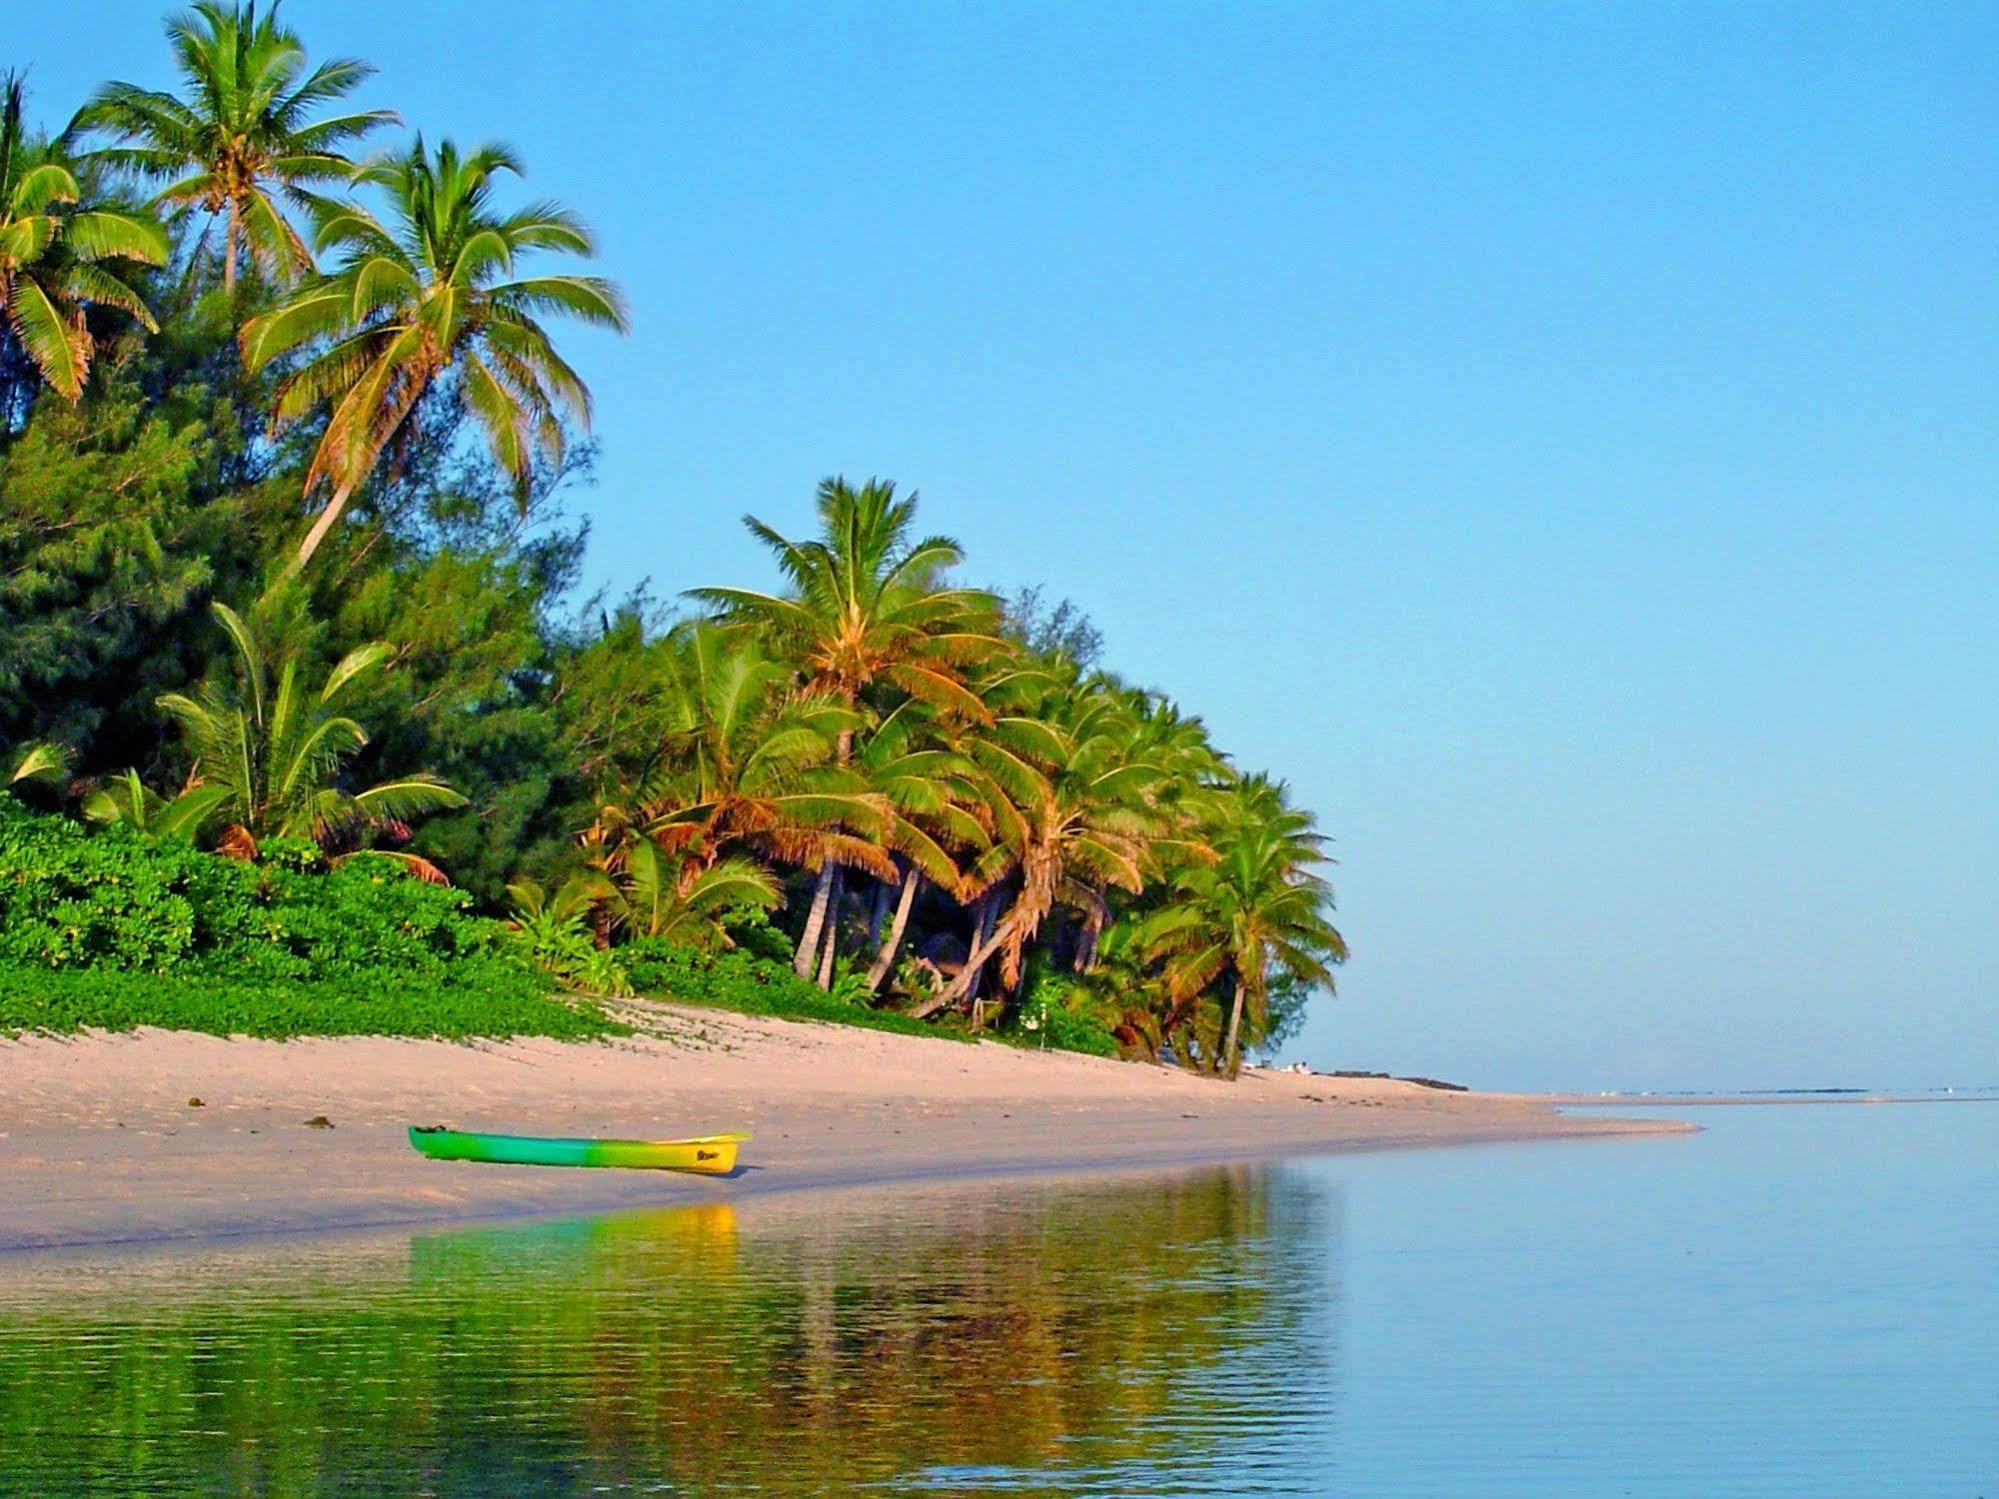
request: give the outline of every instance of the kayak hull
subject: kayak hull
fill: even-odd
[[[734,1170],[739,1145],[751,1137],[746,1134],[723,1134],[668,1141],[620,1140],[518,1136],[437,1128],[412,1127],[407,1131],[412,1147],[430,1159],[546,1166],[677,1170],[722,1175]]]

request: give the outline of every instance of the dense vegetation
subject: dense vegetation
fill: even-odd
[[[317,63],[272,12],[207,2],[169,24],[171,84],[108,83],[55,135],[32,130],[18,79],[6,86],[0,168],[0,736],[21,797],[103,831],[10,815],[0,905],[0,1026],[174,1021],[216,996],[234,1030],[588,1031],[602,1016],[549,999],[524,964],[584,993],[654,992],[910,1028],[932,1024],[1233,1072],[1246,1048],[1281,1036],[1345,954],[1321,875],[1323,839],[1280,781],[1239,770],[1174,702],[1098,667],[1101,639],[1074,605],[966,587],[958,544],[918,528],[916,498],[885,481],[826,480],[807,536],[748,520],[777,567],[777,591],[698,586],[671,612],[643,592],[619,602],[575,596],[587,526],[564,512],[564,496],[590,467],[589,392],[559,349],[559,323],[625,328],[618,287],[577,268],[594,246],[576,214],[511,190],[521,163],[500,146],[384,142],[397,117],[348,104],[372,70],[351,58]],[[380,983],[424,992],[389,1018]]]

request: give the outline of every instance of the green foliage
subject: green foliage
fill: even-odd
[[[24,121],[24,86],[18,72],[0,77],[0,323],[10,344],[58,397],[73,403],[80,399],[97,347],[86,315],[92,307],[126,314],[153,328],[153,317],[130,279],[134,269],[165,264],[170,254],[170,239],[150,213],[106,198],[92,164],[77,157],[66,140],[32,136]]]
[[[593,1007],[551,996],[542,980],[516,964],[493,957],[456,963],[449,984],[418,982],[386,969],[304,983],[228,971],[225,966],[164,974],[105,968],[46,971],[0,963],[0,1035],[35,1032],[68,1033],[83,1029],[124,1030],[141,1026],[276,1039],[304,1036],[370,1035],[452,1039],[540,1036],[579,1041],[621,1033],[625,1030]]]
[[[207,557],[170,550],[161,538],[180,534],[191,522],[190,491],[207,449],[207,431],[196,421],[178,425],[142,414],[138,401],[121,390],[119,400],[96,403],[87,415],[53,401],[40,407],[26,430],[0,454],[0,711],[0,736],[49,737],[86,749],[135,677],[143,678],[139,657],[160,652],[160,631],[214,575]]]
[[[264,837],[312,838],[326,845],[440,807],[463,806],[464,797],[425,772],[414,772],[351,794],[337,784],[338,772],[369,738],[359,723],[339,711],[357,680],[380,668],[391,651],[385,641],[362,644],[342,657],[316,690],[300,680],[300,650],[284,636],[297,624],[285,618],[289,597],[268,594],[249,621],[219,602],[211,607],[234,649],[232,691],[210,686],[199,698],[167,693],[159,705],[178,722],[203,776],[163,811],[175,830],[195,834],[218,823],[251,849]],[[128,820],[144,798],[95,800],[89,810],[96,820]],[[442,877],[418,859],[412,866],[442,882]]]
[[[830,994],[794,974],[788,964],[740,951],[702,953],[658,939],[640,939],[617,950],[636,992],[651,997],[757,1015],[855,1025],[895,1033],[925,1035],[950,1034],[898,1013],[871,1009],[838,992]]]
[[[0,798],[0,1030],[148,1024],[263,1035],[362,1033],[418,1035],[602,1034],[609,1024],[597,1011],[566,1005],[506,945],[501,924],[469,913],[463,892],[422,884],[386,860],[356,859],[328,870],[310,842],[271,840],[259,865],[207,854],[180,840],[154,840],[123,826],[92,835],[67,819],[38,814]]]
[[[822,483],[814,535],[748,522],[781,574],[777,590],[689,589],[708,617],[674,619],[639,590],[617,608],[572,599],[588,523],[563,518],[559,490],[589,467],[589,393],[551,340],[553,319],[622,329],[625,305],[613,282],[524,262],[592,253],[582,222],[555,201],[504,204],[514,155],[415,139],[348,171],[347,151],[391,117],[341,103],[373,70],[357,59],[309,65],[304,41],[265,8],[207,0],[169,23],[175,91],[111,83],[59,137],[29,132],[12,89],[0,120],[0,771],[20,800],[123,826],[104,836],[12,815],[0,831],[0,973],[36,975],[47,1024],[186,1016],[213,1029],[563,1030],[606,1023],[548,992],[657,993],[739,1009],[908,1030],[990,1023],[1020,1043],[1180,1059],[1216,1072],[1291,1032],[1343,957],[1317,826],[1272,780],[1240,771],[1177,704],[1095,668],[1101,637],[1076,605],[1025,588],[1009,601],[962,585],[958,542],[916,530],[917,500],[885,481]],[[422,891],[389,860],[459,889]],[[255,865],[196,853],[197,834]],[[293,212],[328,262],[318,274]]]
[[[1005,1037],[1018,1043],[1109,1057],[1119,1055],[1119,1046],[1107,1026],[1095,1015],[1086,991],[1067,978],[1047,973],[1031,976],[1019,1003],[1011,1010]]]

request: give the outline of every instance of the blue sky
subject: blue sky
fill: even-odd
[[[1340,912],[1356,956],[1294,1051],[1325,1065],[1388,1067],[1521,1086],[1903,1085],[1999,1079],[1999,10],[1989,5],[535,5],[288,1],[285,12],[320,53],[363,53],[383,69],[367,94],[433,135],[507,138],[527,158],[530,191],[563,197],[592,220],[636,310],[632,337],[571,340],[600,401],[593,580],[662,589],[770,576],[738,515],[803,530],[818,477],[881,473],[922,491],[928,520],[966,542],[976,582],[1041,584],[1088,607],[1123,673],[1170,689],[1246,763],[1286,775],[1338,840]],[[155,5],[84,2],[10,17],[7,47],[53,118],[103,76],[164,81]]]

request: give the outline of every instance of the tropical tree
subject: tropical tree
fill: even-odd
[[[991,718],[985,704],[964,678],[969,665],[1007,652],[995,597],[980,590],[949,586],[945,575],[964,558],[960,544],[946,535],[915,536],[916,495],[898,498],[893,482],[872,479],[858,489],[837,477],[822,481],[816,496],[821,535],[796,542],[751,516],[744,523],[772,552],[789,588],[783,595],[737,588],[698,588],[689,595],[716,607],[731,621],[754,624],[799,669],[802,693],[857,710],[867,695],[887,692],[921,701],[941,713],[975,723]],[[812,974],[840,860],[823,862],[794,959],[800,977]],[[853,756],[854,732],[849,728],[837,742],[837,762],[845,766]]]
[[[100,132],[117,142],[97,154],[149,181],[164,183],[156,200],[175,219],[198,211],[224,220],[223,286],[233,294],[240,260],[249,257],[269,276],[288,281],[313,270],[312,254],[277,199],[302,209],[311,202],[309,185],[346,179],[354,165],[342,151],[398,117],[391,111],[372,110],[315,118],[316,111],[345,97],[376,71],[370,64],[354,58],[334,58],[307,72],[307,52],[295,31],[278,23],[275,3],[260,16],[254,3],[227,5],[199,0],[190,11],[170,18],[165,29],[181,84],[180,95],[121,82],[108,83],[84,106],[73,127]]]
[[[613,850],[597,849],[588,868],[571,875],[552,891],[532,879],[520,879],[507,887],[513,902],[512,925],[532,961],[566,981],[598,992],[623,993],[630,987],[621,965],[611,953],[610,936],[615,932],[629,939],[655,938],[699,950],[726,950],[734,946],[726,921],[747,911],[768,911],[781,902],[782,892],[772,875],[752,860],[731,856],[701,870],[683,885],[670,862],[648,839],[626,839]]]
[[[966,962],[954,980],[917,1007],[923,1016],[970,996],[986,963],[997,954],[1004,984],[1018,985],[1024,953],[1059,902],[1093,912],[1101,927],[1106,890],[1141,891],[1154,843],[1170,834],[1154,804],[1162,773],[1156,764],[1134,754],[1132,717],[1115,694],[1088,685],[1055,693],[1040,715],[1020,713],[999,716],[990,730],[967,737],[967,755],[983,771],[1000,831],[990,852],[975,863],[965,883],[981,893],[980,918],[975,924]]]
[[[663,669],[660,740],[630,786],[625,800],[600,812],[598,842],[618,843],[620,822],[637,829],[675,864],[674,884],[682,892],[731,854],[747,853],[776,863],[817,867],[828,859],[857,864],[892,879],[895,868],[876,841],[888,822],[888,808],[852,770],[836,764],[836,744],[859,720],[839,703],[793,695],[789,667],[770,658],[754,636],[700,622],[676,630]]]
[[[127,313],[150,329],[156,326],[139,292],[124,277],[121,261],[139,266],[164,264],[170,250],[164,230],[147,215],[98,198],[89,164],[75,159],[64,141],[31,136],[24,122],[24,88],[18,74],[0,80],[0,296],[8,331],[43,382],[70,403],[79,399],[96,351],[86,313],[95,306]]]
[[[877,993],[893,967],[916,899],[927,881],[957,898],[964,878],[958,859],[983,852],[992,843],[977,769],[967,757],[949,747],[939,715],[920,699],[909,698],[867,731],[851,763],[864,784],[885,802],[887,822],[880,841],[890,854],[901,878],[878,883],[870,931],[876,953],[867,976],[867,989]],[[822,988],[830,987],[837,946],[837,922],[830,922],[817,977]],[[895,897],[892,918],[887,908],[892,889]]]
[[[1300,984],[1332,989],[1332,967],[1347,957],[1346,943],[1330,921],[1331,889],[1316,870],[1324,861],[1324,843],[1310,814],[1290,806],[1286,786],[1263,776],[1251,776],[1230,789],[1221,823],[1210,834],[1216,857],[1183,866],[1167,902],[1142,927],[1141,942],[1164,958],[1164,979],[1169,996],[1180,1007],[1218,987],[1226,1000],[1226,1028],[1213,1058],[1214,1068],[1232,1077],[1239,1071],[1245,1027],[1254,1035],[1263,1024],[1273,983]]]
[[[124,821],[195,836],[219,827],[222,851],[254,858],[261,840],[271,837],[312,839],[330,850],[342,850],[360,833],[374,829],[406,837],[406,820],[432,810],[463,805],[465,798],[429,774],[408,774],[349,793],[336,780],[346,763],[369,741],[364,728],[339,710],[360,680],[383,665],[391,648],[378,641],[347,652],[316,690],[303,681],[301,652],[272,646],[237,613],[219,602],[211,607],[235,653],[233,686],[211,685],[198,696],[175,693],[162,696],[158,703],[180,726],[195,767],[186,788],[170,799],[155,797],[129,772],[86,802],[86,815],[98,821]],[[443,873],[413,854],[369,848],[368,853],[395,858],[424,879],[443,883]]]
[[[506,148],[487,144],[462,155],[449,140],[431,152],[419,138],[406,155],[361,168],[354,181],[380,190],[388,209],[386,223],[357,202],[317,204],[315,249],[339,257],[336,270],[305,284],[279,306],[247,322],[240,337],[246,363],[254,371],[295,352],[304,356],[279,382],[271,422],[280,431],[323,408],[328,415],[303,486],[308,497],[324,485],[332,492],[299,549],[296,567],[309,560],[385,452],[397,457],[415,436],[419,407],[445,377],[455,376],[457,398],[526,507],[537,460],[559,466],[565,449],[564,419],[588,429],[591,397],[582,380],[557,351],[540,318],[551,313],[622,331],[628,326],[622,295],[610,280],[570,273],[513,278],[517,258],[539,250],[589,256],[594,244],[580,219],[547,201],[506,213],[493,203],[497,178],[522,169]]]
[[[782,903],[782,889],[772,874],[752,859],[729,855],[696,870],[684,881],[675,863],[650,840],[639,836],[605,850],[592,869],[580,878],[584,890],[601,906],[614,928],[629,938],[658,938],[703,950],[726,949],[734,945],[726,926],[727,918],[751,911],[770,911]]]

